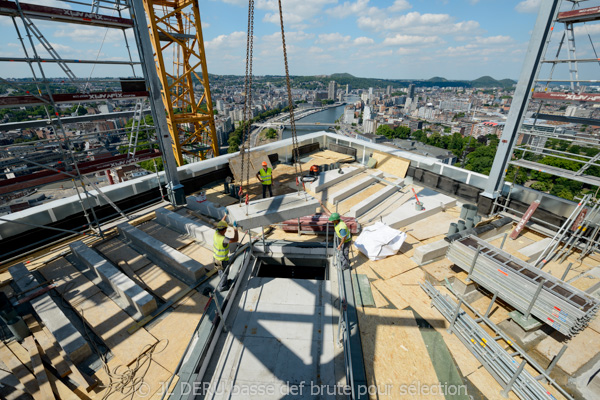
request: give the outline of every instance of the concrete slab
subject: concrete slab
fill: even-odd
[[[252,201],[248,206],[244,205],[240,206],[237,204],[226,207],[229,213],[228,220],[231,224],[237,221],[237,226],[243,230],[247,230],[285,221],[290,219],[302,217],[316,213],[317,207],[319,207],[319,201],[306,193],[294,193]]]
[[[330,287],[329,281],[301,280],[256,277],[249,280],[247,289],[241,296],[237,315],[224,341],[222,351],[211,374],[211,387],[220,387],[224,389],[207,394],[206,399],[280,399],[286,388],[304,382],[304,394],[288,398],[307,398],[335,399],[335,397],[309,395],[310,385],[336,385],[334,359],[337,350],[334,343],[337,327],[333,324]],[[233,388],[240,390],[253,387],[271,387],[278,395],[272,398],[267,395],[253,396],[237,396]]]
[[[99,278],[111,286],[116,293],[123,298],[143,316],[151,314],[157,307],[156,300],[147,292],[134,282],[134,281],[95,251],[89,248],[82,241],[77,241],[70,244],[70,248],[77,259],[97,274]]]
[[[211,202],[207,200],[199,200],[194,196],[190,196],[186,198],[187,206],[190,209],[198,212],[202,214],[218,220],[222,219],[226,212],[225,207],[223,207],[218,204]]]
[[[376,171],[375,173],[369,174],[363,178],[351,184],[349,184],[345,187],[341,189],[336,192],[329,195],[327,201],[332,204],[335,204],[353,195],[372,184],[379,181],[374,177],[382,177],[384,173],[380,171]]]
[[[92,354],[90,346],[80,333],[60,309],[49,294],[47,293],[30,300],[30,303],[44,324],[56,339],[58,343],[76,365]],[[21,262],[9,268],[9,272],[20,291],[24,291],[39,285],[38,281],[27,269]]]
[[[512,310],[509,314],[512,320],[517,324],[526,332],[534,331],[542,327],[543,323],[539,321],[539,320],[532,316],[531,315],[529,319],[525,319],[524,315],[516,310]]]
[[[386,223],[393,228],[399,229],[430,216],[456,205],[456,199],[442,194],[430,189],[426,188],[417,193],[420,202],[424,205],[425,209],[420,211],[415,210],[415,203],[414,199],[402,205],[386,217]]]
[[[438,241],[427,244],[425,244],[415,248],[413,257],[412,258],[418,265],[422,265],[438,258],[444,257],[450,244],[450,243],[442,239]]]
[[[357,218],[375,207],[383,201],[391,196],[399,190],[396,186],[387,186],[386,187],[357,204],[351,208],[347,215],[351,217]],[[404,179],[400,179],[394,182],[395,184],[400,185],[403,183]]]
[[[201,277],[206,273],[205,266],[186,255],[168,246],[142,231],[133,227],[127,223],[122,223],[117,226],[119,233],[135,247],[139,249],[151,258],[154,258],[159,266],[168,268],[167,272],[174,274],[189,284],[195,283]]]
[[[183,234],[186,234],[194,238],[199,243],[212,250],[213,242],[214,228],[200,222],[192,220],[174,212],[162,208],[155,210],[156,220],[159,224]]]
[[[320,173],[318,178],[313,182],[309,184],[310,190],[315,193],[318,193],[328,188],[365,170],[364,167],[359,168],[353,167],[348,167],[341,170],[345,173],[340,174],[337,169],[324,172]]]
[[[535,242],[529,245],[524,247],[518,251],[525,256],[528,257],[528,262],[536,260],[539,256],[547,247],[553,240],[550,238],[545,238]]]

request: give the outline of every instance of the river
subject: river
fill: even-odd
[[[297,120],[296,122],[310,123],[314,123],[318,122],[323,123],[332,123],[342,116],[343,116],[345,105],[344,105],[318,112]],[[305,127],[297,126],[296,131],[298,136],[327,129],[327,127]],[[291,129],[285,128],[282,135],[283,139],[290,138],[291,136]],[[348,97],[346,101],[350,103],[356,101],[358,97]]]

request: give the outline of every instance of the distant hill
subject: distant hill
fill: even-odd
[[[355,78],[352,74],[346,73],[333,73],[335,74],[331,74],[329,77],[333,79],[338,78]]]
[[[437,77],[433,77],[428,80],[430,82],[448,82],[447,78],[439,77],[435,76]]]
[[[509,88],[515,86],[517,83],[517,81],[510,79],[503,79],[498,81],[504,86],[502,87]]]

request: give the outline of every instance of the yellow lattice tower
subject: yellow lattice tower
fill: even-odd
[[[151,40],[154,48],[157,71],[163,87],[162,95],[167,113],[167,123],[169,127],[173,149],[178,165],[184,165],[183,152],[204,159],[212,152],[216,157],[219,153],[209,82],[201,25],[200,14],[197,0],[177,0],[173,1],[145,0],[144,5],[148,17]],[[203,95],[197,101],[194,91],[194,78],[203,88]],[[170,68],[170,62],[164,60],[170,47],[172,49],[173,59],[172,73],[167,72]]]

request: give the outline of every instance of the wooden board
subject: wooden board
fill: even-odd
[[[419,382],[423,385],[433,385],[439,382],[424,342],[412,312],[408,310],[398,310],[364,309],[364,312],[359,312],[359,326],[364,355],[365,367],[369,384],[378,386],[382,388],[386,385],[390,385],[389,392],[386,390],[378,396],[374,395],[370,399],[398,399],[406,397],[401,394],[400,384],[410,385],[411,382]],[[439,396],[420,395],[418,399],[439,399]]]
[[[16,356],[0,341],[0,358],[9,370],[19,381],[25,390],[34,397],[34,400],[43,399],[39,390],[39,386],[34,376]]]
[[[33,368],[31,363],[28,350],[24,348],[21,344],[13,340],[9,342],[5,343],[8,348],[27,369],[31,372],[33,372]]]
[[[53,280],[56,286],[57,292],[67,301],[73,306],[77,306],[82,301],[100,292],[100,289],[88,279],[78,270],[63,257],[42,267],[38,271],[48,280]]]
[[[387,185],[380,183],[375,183],[343,201],[338,205],[338,210],[340,214],[345,214],[350,211],[352,207],[376,193],[385,188]]]
[[[372,284],[383,296],[393,304],[396,309],[400,310],[404,309],[409,306],[409,303],[397,292],[395,288],[390,285],[385,281],[381,280],[372,282]]]
[[[456,272],[451,268],[454,263],[448,259],[444,258],[444,259],[431,263],[425,265],[421,267],[424,272],[431,277],[430,281],[433,280],[440,283],[443,283],[445,278],[451,278],[455,276]]]
[[[131,248],[117,237],[109,241],[96,246],[94,247],[99,251],[116,266],[121,261],[126,261],[132,269],[134,271],[135,271],[151,263],[151,261]]]
[[[410,165],[410,161],[405,159],[382,152],[374,151],[372,157],[377,160],[376,169],[385,173],[395,176],[399,178],[404,178],[408,169]]]
[[[58,349],[59,353],[68,365],[71,373],[68,378],[72,380],[78,385],[78,395],[81,399],[85,397],[81,395],[85,392],[88,392],[94,388],[98,383],[87,375],[81,372],[72,362],[69,357],[63,349],[59,346],[54,337],[48,329],[44,327],[43,330],[46,335],[50,340],[53,346]]]
[[[42,397],[47,400],[55,400],[49,380],[42,362],[37,344],[31,336],[24,339],[24,346],[28,349],[30,356],[34,374],[36,378]]]
[[[441,212],[414,223],[403,228],[403,230],[419,240],[425,240],[443,234],[447,234],[450,224],[457,221],[456,216],[445,212]]]
[[[481,393],[488,399],[501,399],[503,398],[500,394],[502,387],[495,379],[485,368],[482,367],[466,377],[481,391]],[[517,400],[519,399],[514,392],[510,391],[508,395],[508,400]]]
[[[137,275],[142,282],[149,287],[152,293],[165,301],[171,300],[175,296],[183,290],[189,288],[186,284],[166,272],[161,268],[155,264],[151,264],[137,271]]]
[[[559,360],[556,366],[561,369],[570,376],[575,374],[596,356],[597,351],[589,351],[592,349],[596,350],[600,341],[600,333],[590,329],[585,329],[572,338],[568,343],[568,348]],[[545,338],[535,347],[535,351],[549,361],[555,356],[565,343],[563,339],[558,340],[559,335],[555,334]]]
[[[212,266],[214,263],[212,248],[212,246],[210,250],[196,243],[192,243],[181,250],[182,253],[199,262],[210,269],[212,269]],[[231,232],[226,232],[228,236],[232,237]],[[244,233],[240,233],[240,241],[243,234]]]
[[[50,371],[46,370],[46,373],[48,377],[51,388],[56,397],[62,400],[80,400],[80,398],[55,376]]]
[[[155,325],[148,328],[149,332],[159,340],[163,340],[168,341],[164,350],[153,355],[153,360],[169,371],[174,372],[182,356],[203,313],[204,308],[208,301],[208,298],[195,291],[192,296],[181,303],[169,314],[162,320]],[[158,347],[163,348],[164,344],[160,343]]]
[[[384,279],[388,279],[417,267],[417,264],[412,260],[402,254],[398,254],[386,258],[382,260],[374,261],[369,260],[365,255],[361,253],[354,246],[353,249],[355,257],[352,260],[353,267],[363,265],[367,265],[376,273]]]
[[[109,348],[113,354],[121,360],[126,366],[132,362],[150,345],[155,343],[157,340],[144,329],[140,329],[132,335],[127,332],[127,327],[136,322],[116,304],[102,293],[99,293],[80,303],[76,309],[84,319],[86,323],[102,340]]]
[[[323,163],[318,165],[330,163],[341,162],[350,162],[354,161],[354,157],[344,154],[329,150],[324,150],[311,154],[310,156],[314,162],[323,160]]]
[[[167,245],[175,249],[179,249],[190,244],[194,241],[188,237],[170,229],[163,226],[154,221],[150,221],[138,226],[138,228],[154,238]]]
[[[52,341],[47,337],[40,324],[32,315],[27,315],[24,319],[31,332],[32,332],[36,341],[37,341],[42,352],[50,361],[53,366],[57,371],[60,377],[65,377],[71,373],[70,367],[65,360],[54,346]]]

